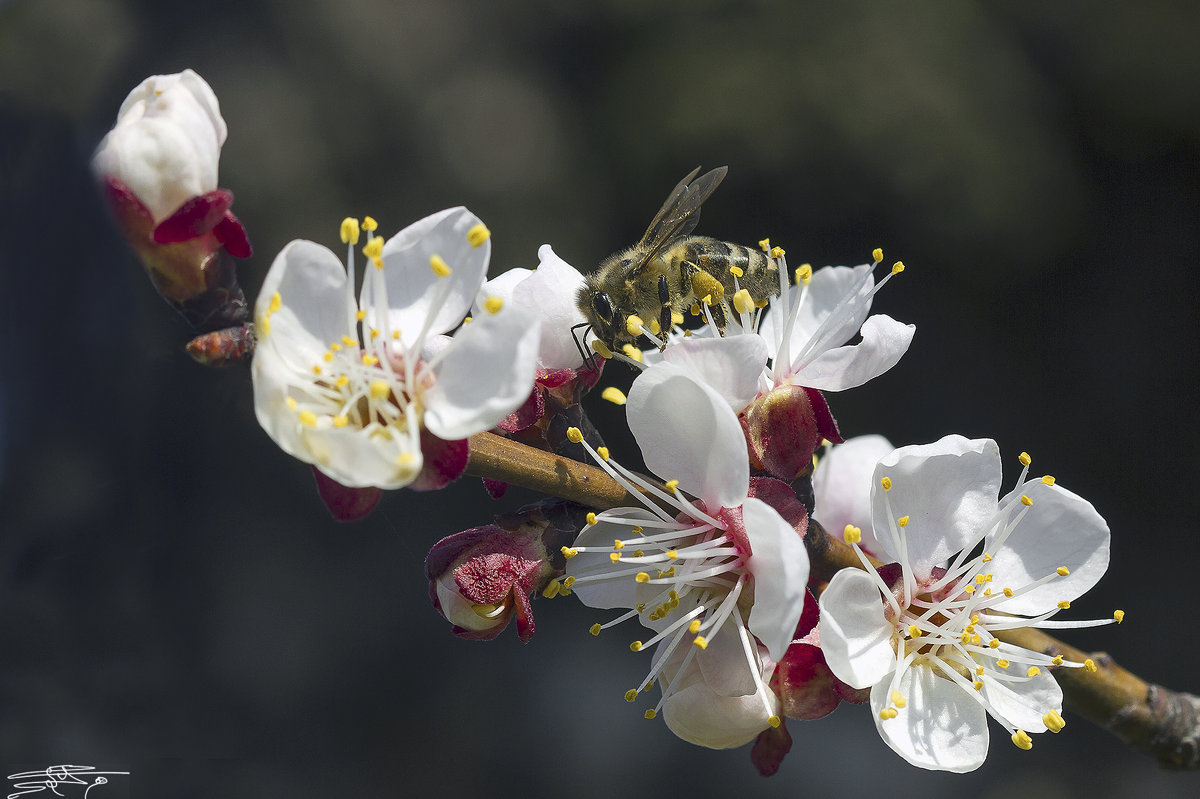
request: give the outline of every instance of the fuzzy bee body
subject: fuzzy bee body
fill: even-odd
[[[725,176],[727,167],[719,167],[696,179],[697,168],[675,187],[638,243],[605,259],[596,270],[587,276],[577,295],[577,306],[587,321],[579,327],[587,327],[598,340],[614,351],[638,338],[630,328],[630,316],[636,316],[653,333],[669,330],[676,319],[695,304],[705,302],[718,329],[723,332],[730,316],[728,301],[741,288],[759,305],[779,291],[778,266],[759,249],[692,234],[698,221],[700,207]]]

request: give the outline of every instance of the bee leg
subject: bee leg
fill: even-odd
[[[726,304],[722,301],[720,302],[712,303],[709,308],[713,321],[723,338],[727,325]]]
[[[660,350],[665,349],[667,337],[672,325],[672,312],[673,304],[666,275],[660,275],[658,283],[658,293],[660,304],[659,326],[662,343]]]

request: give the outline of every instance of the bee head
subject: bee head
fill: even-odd
[[[610,326],[613,325],[615,312],[610,298],[607,292],[601,291],[597,291],[592,294],[590,301],[591,306],[597,316]]]

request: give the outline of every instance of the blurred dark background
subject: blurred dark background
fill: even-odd
[[[254,420],[246,371],[205,371],[181,352],[187,328],[158,298],[98,204],[86,162],[127,92],[148,75],[193,67],[214,86],[230,131],[220,170],[257,250],[240,274],[252,294],[279,248],[300,236],[333,245],[342,216],[373,214],[388,233],[443,206],[466,204],[494,230],[493,270],[532,265],[543,241],[582,270],[637,238],[669,188],[694,165],[730,165],[729,177],[706,206],[700,232],[746,243],[770,235],[796,264],[864,263],[875,245],[910,267],[879,296],[875,307],[919,328],[912,350],[888,376],[829,400],[846,435],[881,431],[898,444],[928,442],[950,432],[997,438],[1010,467],[1020,451],[1098,507],[1113,529],[1113,566],[1098,588],[1074,606],[1079,619],[1126,608],[1128,624],[1063,636],[1085,648],[1104,648],[1146,680],[1200,692],[1200,646],[1190,624],[1197,557],[1197,252],[1200,247],[1200,11],[1194,2],[917,3],[499,2],[348,0],[12,0],[0,3],[0,740],[0,768],[76,763],[133,771],[134,796],[642,795],[824,796],[889,791],[926,796],[1195,796],[1197,776],[1168,774],[1078,718],[1022,753],[993,725],[993,755],[979,772],[960,777],[915,771],[880,743],[866,708],[844,706],[826,721],[789,724],[796,746],[776,778],[760,779],[744,750],[714,753],[682,743],[620,698],[650,664],[616,639],[586,635],[595,614],[573,601],[537,602],[538,635],[525,647],[510,632],[490,645],[456,640],[429,605],[420,567],[430,543],[530,499],[518,491],[493,504],[472,479],[435,494],[391,493],[366,523],[336,525],[317,500],[307,468],[276,450]],[[636,458],[617,409],[598,407],[595,418],[623,461]]]

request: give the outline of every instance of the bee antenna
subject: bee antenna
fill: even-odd
[[[573,341],[576,345],[577,349],[583,360],[583,364],[593,371],[596,368],[594,360],[585,350],[576,331],[580,328],[586,328],[583,334],[583,341],[586,342],[587,333],[592,331],[592,325],[586,321],[574,325],[570,328]]]

